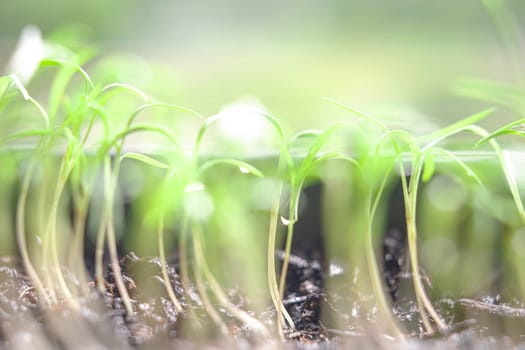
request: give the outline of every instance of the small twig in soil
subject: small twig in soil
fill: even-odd
[[[303,258],[297,255],[291,254],[290,254],[288,262],[289,264],[298,268],[304,269],[307,268],[311,268],[315,270],[321,270],[321,268],[320,264],[316,261],[310,262]],[[284,250],[277,249],[275,252],[276,257],[280,260],[284,260],[285,254]]]
[[[309,294],[307,295],[301,296],[291,297],[287,299],[283,300],[283,304],[286,305],[296,304],[305,302],[310,300],[319,298],[322,295],[318,294]]]
[[[431,289],[433,288],[433,286],[427,274],[420,268],[420,270],[419,275],[423,282]],[[400,272],[395,276],[401,279],[410,279],[414,278],[414,274],[411,272]]]
[[[488,302],[471,299],[465,298],[461,298],[456,302],[460,305],[464,307],[468,307],[480,310],[487,311],[492,314],[497,314],[495,315],[516,318],[525,318],[525,308],[516,308],[508,305],[502,304],[496,304]]]

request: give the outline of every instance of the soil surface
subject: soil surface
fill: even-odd
[[[445,349],[477,349],[510,348],[525,344],[520,336],[512,338],[505,335],[505,330],[514,329],[513,334],[524,334],[525,309],[516,302],[502,302],[499,297],[475,299],[442,299],[437,302],[437,308],[451,327],[447,334],[425,335],[419,320],[418,309],[413,300],[397,295],[402,283],[410,283],[410,277],[402,273],[401,266],[404,250],[398,235],[393,232],[385,237],[383,250],[384,277],[394,302],[394,315],[407,331],[408,341],[404,343],[395,342],[389,335],[369,333],[376,317],[369,295],[360,295],[352,285],[327,293],[322,289],[325,283],[346,273],[338,265],[325,266],[319,261],[294,255],[290,258],[290,267],[284,303],[296,326],[295,330],[286,330],[287,343],[274,342],[263,346],[226,311],[218,309],[232,336],[227,340],[218,336],[198,294],[191,287],[188,293],[184,293],[178,272],[177,260],[169,263],[168,272],[171,284],[185,311],[180,315],[165,295],[159,259],[155,257],[148,258],[129,253],[120,261],[126,284],[134,303],[136,316],[127,318],[110,269],[106,272],[106,293],[101,296],[94,283],[90,283],[89,293],[83,297],[79,312],[73,312],[65,305],[56,305],[50,310],[44,311],[38,303],[38,295],[27,277],[21,272],[16,259],[4,257],[0,261],[0,315],[1,322],[0,341],[2,348],[31,348],[35,346],[62,349],[96,346],[103,348],[200,348],[205,345],[210,348],[260,348],[321,349],[345,348],[349,346],[371,347]],[[269,325],[275,318],[275,310],[269,309],[253,316]],[[249,306],[234,289],[228,295],[239,307]],[[322,310],[329,310],[335,325],[323,323]],[[282,260],[284,252],[278,251],[275,255]],[[351,306],[343,309],[340,305]]]

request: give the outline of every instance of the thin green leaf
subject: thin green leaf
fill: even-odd
[[[26,100],[26,101],[30,99],[30,96],[28,92],[19,78],[14,74],[10,74],[9,77],[16,87],[20,92],[24,100]]]
[[[521,197],[516,179],[512,168],[508,161],[508,157],[504,151],[502,151],[499,145],[494,138],[488,139],[488,141],[495,151],[498,158],[502,166],[507,182],[508,186],[520,216],[525,225],[525,209]],[[483,138],[487,138],[490,134],[484,129],[480,127],[476,126],[471,126],[469,130]]]
[[[127,152],[120,157],[121,161],[125,159],[132,159],[137,160],[149,165],[156,167],[157,168],[166,169],[170,168],[168,164],[157,160],[153,158],[140,153],[132,152]]]
[[[48,129],[50,127],[50,123],[48,114],[41,104],[37,102],[34,98],[32,98],[20,80],[15,74],[11,74],[9,77],[24,99],[25,100],[31,103],[37,108],[44,120],[45,125]]]
[[[331,127],[327,129],[320,134],[315,138],[313,142],[310,146],[306,155],[301,163],[301,168],[305,169],[309,167],[316,157],[317,154],[320,150],[330,138],[336,131],[341,130],[336,125],[335,127]]]
[[[140,124],[131,127],[117,134],[111,141],[106,144],[106,151],[115,146],[117,142],[122,141],[131,134],[141,132],[149,132],[158,134],[162,136],[172,143],[176,147],[178,151],[182,153],[183,149],[181,146],[173,136],[170,131],[162,127],[156,125],[144,124]]]
[[[199,113],[191,109],[177,105],[173,104],[158,102],[149,103],[139,106],[131,115],[128,119],[127,124],[127,128],[129,128],[138,115],[142,112],[148,109],[155,108],[163,108],[172,109],[178,111],[190,113],[192,115],[197,116],[200,120],[205,118]]]
[[[322,147],[329,141],[333,134],[346,128],[354,128],[361,132],[361,129],[354,123],[340,123],[335,125],[328,128],[322,132],[317,135],[313,142],[310,146],[306,155],[301,163],[300,167],[297,173],[299,177],[303,177],[307,176],[307,174]]]
[[[484,185],[481,180],[472,168],[469,166],[456,155],[448,150],[441,148],[436,147],[428,149],[424,152],[425,156],[425,160],[430,155],[437,153],[441,153],[453,161],[464,170],[466,175],[473,178],[482,188],[487,189]]]
[[[80,66],[77,63],[70,61],[62,59],[54,58],[47,58],[41,61],[41,65],[59,65],[72,67],[75,70],[81,75],[91,90],[95,87],[95,86],[88,73]]]
[[[66,107],[65,98],[67,87],[77,71],[71,66],[62,65],[56,74],[51,86],[49,95],[48,112],[50,116],[52,122],[54,125],[59,113],[59,109]]]
[[[487,141],[500,136],[507,134],[512,134],[523,135],[525,132],[521,130],[515,128],[522,125],[523,124],[525,124],[525,118],[524,118],[512,122],[500,128],[484,137],[475,144],[475,148]]]
[[[204,135],[210,126],[223,119],[228,118],[228,114],[219,113],[206,119],[205,122],[199,130],[195,141],[194,148],[194,154],[198,154]],[[275,117],[270,114],[263,111],[254,111],[266,120],[267,120],[277,133],[281,144],[281,150],[285,149],[286,142],[285,135],[282,127]],[[252,111],[246,111],[249,112],[254,112]]]
[[[94,111],[95,113],[94,117],[96,118],[98,116],[102,123],[103,127],[104,134],[103,135],[104,139],[108,139],[109,137],[110,130],[109,129],[108,114],[104,108],[104,107],[98,104],[99,103],[95,103],[91,102],[93,103],[88,104],[88,108]]]
[[[388,129],[385,124],[376,118],[370,115],[360,111],[344,103],[329,97],[324,97],[323,99],[332,103],[350,112],[356,116],[357,116],[370,122],[380,127],[383,131],[387,131]]]
[[[234,159],[226,158],[218,158],[220,159],[215,159],[207,161],[200,166],[197,171],[197,177],[202,176],[204,172],[205,172],[212,167],[218,165],[224,164],[233,166],[239,169],[241,173],[250,174],[260,178],[264,177],[263,173],[258,169],[252,165],[246,162]]]
[[[115,93],[119,90],[122,90],[130,92],[138,96],[145,102],[149,103],[150,99],[144,92],[137,88],[131,85],[123,83],[112,83],[105,86],[101,89],[101,93],[106,94],[106,98],[101,101],[101,104],[104,104],[105,101]]]
[[[422,181],[425,183],[429,181],[433,176],[435,172],[436,166],[434,157],[432,152],[429,152],[424,159],[424,164],[422,177]]]
[[[317,166],[321,163],[330,160],[343,160],[353,165],[362,173],[363,171],[361,164],[353,158],[339,152],[329,152],[325,154],[324,154],[317,158],[312,162],[312,168],[316,167]]]
[[[304,130],[299,132],[291,137],[288,141],[289,146],[298,141],[301,139],[318,137],[322,132],[323,131],[312,129],[307,129],[309,130]]]
[[[408,132],[403,130],[396,129],[388,131],[381,135],[376,144],[375,157],[379,157],[380,150],[383,145],[389,138],[392,143],[392,145],[394,152],[398,157],[402,155],[401,151],[398,144],[397,145],[396,139],[402,140],[409,148],[410,152],[413,156],[417,156],[421,152],[414,136]]]
[[[34,129],[36,130],[24,131],[15,133],[8,136],[2,139],[0,139],[0,143],[6,143],[19,139],[31,137],[42,136],[47,136],[56,135],[57,133],[48,129]]]
[[[485,118],[494,112],[494,108],[492,108],[480,112],[463,119],[457,122],[435,132],[429,135],[422,137],[421,141],[429,143],[421,149],[424,150],[434,146],[441,141],[453,135],[463,131],[469,126],[472,125]]]

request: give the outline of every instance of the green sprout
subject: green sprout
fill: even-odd
[[[0,77],[0,113],[8,127],[0,135],[0,151],[23,148],[10,162],[7,176],[20,183],[16,201],[13,237],[16,241],[23,267],[38,295],[38,302],[48,309],[63,302],[72,310],[79,312],[93,285],[100,294],[110,292],[106,278],[106,263],[111,270],[118,295],[128,318],[140,312],[121,265],[118,248],[125,247],[127,238],[120,224],[122,212],[128,206],[127,180],[126,165],[138,164],[149,172],[152,188],[131,204],[152,232],[140,233],[140,238],[149,241],[159,259],[163,293],[178,315],[198,316],[188,302],[195,299],[193,287],[215,330],[228,337],[232,332],[226,317],[265,340],[275,336],[283,340],[297,327],[284,302],[292,255],[294,237],[299,238],[300,203],[305,190],[312,181],[325,181],[320,175],[323,166],[344,165],[344,171],[334,175],[351,189],[352,213],[346,213],[355,223],[347,223],[334,235],[322,238],[351,242],[344,247],[345,258],[357,262],[356,269],[364,267],[365,276],[352,276],[374,304],[371,309],[385,334],[403,342],[407,333],[391,307],[396,301],[388,299],[378,248],[387,208],[386,198],[397,183],[402,189],[409,273],[422,327],[426,335],[445,334],[453,328],[435,306],[425,284],[419,244],[426,227],[421,227],[421,187],[437,175],[460,177],[487,196],[494,193],[474,166],[462,157],[460,151],[483,146],[491,147],[490,156],[497,161],[505,186],[505,199],[514,207],[511,220],[497,216],[506,225],[525,225],[523,192],[509,153],[499,142],[506,135],[525,136],[523,116],[491,132],[477,125],[494,110],[484,110],[434,132],[420,136],[400,128],[392,128],[375,117],[332,99],[327,100],[349,112],[351,119],[320,130],[303,130],[288,138],[279,119],[266,112],[256,112],[271,127],[275,143],[271,159],[262,165],[245,154],[237,142],[227,157],[204,149],[211,130],[228,116],[223,113],[206,118],[193,110],[178,105],[156,101],[140,89],[126,83],[97,84],[82,66],[91,58],[91,51],[83,51],[66,59],[48,57],[41,60],[38,73],[50,66],[53,73],[46,104],[36,100],[20,78],[15,75]],[[275,322],[269,325],[233,300],[218,265],[221,245],[238,250],[246,262],[255,261],[242,248],[262,249],[264,276],[255,274],[263,283],[264,301],[276,315]],[[483,82],[460,88],[464,94],[505,106],[521,114],[525,111],[523,87]],[[277,178],[278,185],[266,194],[272,201],[263,211],[251,212],[241,195],[231,195],[228,191],[240,184],[247,186]],[[243,218],[244,214],[261,217],[268,229],[262,245],[252,237],[236,242],[252,218]],[[182,295],[171,283],[169,255],[177,249]],[[509,14],[502,0],[485,0],[485,4],[494,14],[501,27]],[[83,257],[91,232],[94,236],[94,283],[90,283],[88,267]],[[129,147],[135,134],[157,137],[160,147],[151,151],[141,144],[135,149]],[[196,124],[195,132],[188,144],[174,131],[183,124],[180,114]],[[232,222],[240,221],[234,235],[225,239],[224,214]],[[282,228],[284,249],[283,261],[279,269],[275,258]],[[525,275],[516,259],[515,263],[520,291],[525,295]],[[504,36],[508,46],[516,45],[512,27]],[[168,113],[168,119],[158,123],[151,121],[158,111]],[[34,124],[23,123],[16,108],[20,108]],[[468,134],[476,140],[455,142],[460,134]],[[232,174],[236,181],[230,188],[221,183]],[[16,180],[15,168],[22,174]]]
[[[122,162],[126,157],[123,151],[124,144],[126,137],[133,133],[142,132],[148,132],[156,134],[168,140],[175,148],[179,152],[183,152],[182,147],[171,134],[167,129],[159,126],[147,124],[141,124],[133,125],[134,121],[139,114],[145,110],[151,108],[160,107],[188,111],[178,106],[159,103],[148,103],[137,108],[128,119],[124,130],[118,133],[111,139],[105,143],[101,151],[100,151],[104,158],[103,165],[104,188],[105,206],[103,210],[103,217],[100,223],[97,235],[97,244],[95,264],[95,276],[100,290],[104,292],[103,262],[104,242],[107,237],[111,265],[117,287],[121,296],[128,315],[133,315],[133,306],[122,277],[118,257],[115,232],[113,212],[113,206],[118,180],[119,173]],[[167,288],[169,295],[178,311],[182,309],[169,284],[169,280],[165,279],[165,284]],[[159,165],[152,160],[138,154],[134,154],[129,157],[134,158],[145,162],[151,164]],[[137,90],[133,89],[128,89],[124,86],[120,85],[113,85],[113,87],[123,88],[136,94]],[[114,161],[112,165],[110,149],[115,149]],[[159,234],[159,248],[163,248],[162,238],[162,234]],[[163,274],[166,275],[165,264],[165,259],[162,259],[162,266]],[[159,232],[162,232],[162,221],[159,224]],[[144,93],[140,93],[139,96],[144,97]]]
[[[188,205],[194,197],[193,195],[205,194],[205,187],[202,183],[202,176],[213,167],[223,164],[232,166],[238,169],[242,174],[250,174],[259,177],[263,177],[263,173],[247,162],[230,158],[218,158],[207,161],[199,165],[199,154],[203,138],[207,130],[213,125],[226,116],[220,114],[216,116],[208,118],[198,131],[193,150],[191,154],[193,157],[189,163],[190,167],[184,172],[186,181],[184,188],[185,195],[184,199],[185,209],[185,215],[183,229],[187,225],[191,228],[192,236],[193,252],[195,260],[195,273],[197,280],[197,285],[212,317],[224,332],[227,329],[222,324],[217,314],[211,311],[209,302],[206,299],[206,292],[202,288],[202,277],[208,282],[215,296],[221,305],[232,315],[239,320],[249,328],[255,330],[260,335],[264,337],[268,337],[268,332],[265,326],[259,321],[232,303],[212,273],[205,258],[204,245],[204,240],[201,223],[206,218],[199,215],[195,217],[192,212],[193,205]],[[186,241],[181,241],[179,249],[185,249]],[[182,231],[181,236],[185,239],[186,232]],[[206,197],[199,200],[207,200]]]
[[[289,149],[295,140],[306,137],[314,138],[304,157],[298,165],[291,162],[287,171],[287,178],[290,188],[288,212],[288,218],[280,218],[287,228],[284,258],[280,273],[278,294],[280,301],[283,298],[286,281],[294,231],[294,226],[298,219],[298,210],[301,192],[308,177],[319,163],[332,159],[343,159],[358,166],[360,165],[353,159],[341,153],[333,152],[323,154],[319,154],[321,149],[334,133],[348,126],[346,125],[335,125],[322,132],[314,131],[303,131],[293,137],[288,143]],[[295,326],[292,320],[284,313],[289,327],[293,329]]]
[[[426,181],[432,176],[435,167],[432,154],[438,152],[450,157],[454,161],[470,176],[474,177],[480,182],[472,169],[451,152],[445,149],[434,146],[447,138],[463,131],[470,131],[473,124],[488,116],[493,110],[483,111],[417,140],[412,134],[402,130],[389,130],[386,125],[374,118],[337,101],[331,100],[337,105],[349,111],[355,115],[376,125],[384,132],[378,142],[376,154],[372,159],[386,159],[381,156],[380,150],[385,142],[396,156],[403,189],[408,240],[408,248],[415,293],[420,312],[421,318],[427,332],[433,334],[434,330],[426,312],[428,312],[440,331],[446,331],[448,327],[434,308],[424,288],[419,270],[419,262],[417,250],[417,235],[416,215],[418,192],[420,181],[423,173]],[[405,168],[403,156],[407,150],[410,157],[410,179],[407,183],[407,172]],[[379,276],[374,256],[368,258],[372,276]],[[377,277],[372,280],[376,289],[381,290]],[[386,309],[386,303],[384,298],[379,298],[382,309]],[[370,211],[372,218],[377,205],[375,200]],[[381,194],[384,182],[381,183],[379,194]],[[366,252],[374,251],[370,245]],[[424,142],[425,146],[419,146],[419,142]],[[367,236],[371,237],[371,231]],[[427,170],[423,172],[425,166]]]

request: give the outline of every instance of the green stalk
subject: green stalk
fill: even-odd
[[[116,189],[118,175],[120,167],[120,162],[118,157],[119,151],[118,151],[112,171],[106,162],[104,169],[104,177],[105,183],[108,183],[107,191],[105,191],[105,195],[108,205],[106,209],[108,213],[105,227],[110,263],[117,287],[128,316],[132,316],[134,312],[130,296],[124,283],[119,262],[114,228],[113,209],[114,197]]]
[[[294,322],[282,302],[282,299],[277,282],[275,259],[276,235],[279,218],[279,210],[283,184],[281,182],[278,193],[271,210],[268,238],[267,259],[267,274],[269,287],[271,298],[277,313],[277,328],[279,336],[283,341],[284,339],[283,326],[285,321],[287,322],[289,327],[294,328]]]
[[[22,183],[22,188],[18,198],[16,213],[16,237],[22,260],[25,271],[29,276],[39,295],[39,299],[47,306],[56,303],[57,299],[53,289],[50,289],[48,294],[31,260],[26,239],[26,228],[25,223],[27,199],[30,185],[33,179],[37,159],[37,155],[33,155],[26,170]],[[37,149],[42,152],[49,146],[49,139],[53,132],[50,128],[50,122],[48,114],[42,106],[32,97],[31,97],[21,81],[16,75],[12,74],[8,78],[10,82],[3,93],[6,94],[12,83],[22,96],[24,100],[35,106],[42,117],[44,121],[44,130],[33,130],[26,132],[23,131],[10,137],[8,136],[3,142],[20,138],[27,136],[40,136],[40,140],[38,144]]]
[[[194,271],[196,287],[199,293],[199,295],[208,314],[212,319],[223,335],[228,335],[228,328],[226,324],[211,302],[208,296],[206,288],[204,283],[202,274],[201,269],[201,265],[199,265],[199,259],[197,259],[193,267]],[[194,255],[195,253],[195,245],[194,247]]]
[[[182,286],[188,301],[191,301],[192,299],[189,293],[191,289],[190,275],[188,263],[189,260],[188,255],[188,237],[189,227],[187,215],[183,215],[180,229],[179,240],[179,256],[180,274]],[[227,334],[227,328],[217,312],[214,308],[207,295],[202,276],[195,263],[193,265],[193,270],[195,277],[195,286],[203,302],[204,307],[214,322],[219,328],[222,334]],[[189,307],[186,311],[190,313],[190,317],[196,317],[194,307]]]
[[[293,326],[293,322],[282,302],[282,298],[279,295],[275,265],[275,254],[278,216],[282,186],[278,197],[270,215],[270,221],[267,258],[268,277],[270,296],[277,312],[277,324],[279,336],[284,340],[284,334],[282,329],[283,317]],[[204,125],[200,128],[195,141],[193,151],[193,157],[190,167],[190,180],[194,176],[198,177],[205,169],[214,164],[223,163],[238,165],[242,163],[242,167],[248,170],[257,176],[262,176],[259,171],[248,164],[238,161],[230,159],[222,159],[206,163],[197,169],[199,152],[201,143],[206,132],[210,126],[224,118],[224,115],[220,114],[206,119]],[[287,149],[283,130],[276,118],[269,114],[264,112],[260,112],[261,117],[268,121],[275,130],[279,138],[281,154],[278,167],[279,174],[284,168],[284,161],[293,170],[293,161]],[[261,324],[250,317],[246,318],[244,311],[240,310],[236,306],[232,305],[235,310],[233,310],[240,320],[245,322],[252,327],[254,326],[260,330],[264,330],[263,333],[267,333],[265,327],[261,328]],[[231,304],[223,292],[224,296],[218,295],[225,302]],[[209,270],[207,272],[214,282],[215,279]],[[185,244],[181,244],[180,249],[184,248]],[[217,292],[221,294],[222,288]],[[199,244],[194,241],[193,245]],[[193,240],[197,239],[193,236]],[[199,273],[198,269],[195,273]],[[195,176],[194,172],[198,173]]]
[[[46,229],[50,218],[48,210],[52,197],[53,185],[46,183],[52,180],[55,176],[47,163],[43,156],[41,162],[42,179],[45,179],[41,183],[35,184],[35,192],[37,204],[36,209],[36,217],[38,227],[42,227],[42,231],[38,233],[40,236],[39,246],[41,247],[38,263],[41,268],[42,279],[53,299],[59,300],[55,286],[56,281],[52,281],[51,276],[52,273],[51,268],[47,262],[49,258],[48,248],[46,252],[43,247],[47,244],[49,247],[49,240],[46,236],[47,232]],[[44,250],[47,256],[44,259]],[[39,256],[36,253],[35,256]]]
[[[192,223],[192,240],[194,251],[194,255],[196,263],[199,267],[196,271],[203,274],[211,289],[221,305],[232,315],[251,329],[255,330],[261,337],[268,337],[268,332],[265,326],[256,319],[232,303],[210,270],[206,260],[203,245],[204,239],[201,226],[197,223]],[[256,168],[245,162],[234,159],[226,158],[220,158],[204,162],[195,172],[191,171],[189,175],[190,179],[198,180],[202,177],[204,172],[209,170],[213,166],[222,164],[235,166],[235,167],[258,177],[263,177],[263,174]],[[193,168],[197,163],[197,156],[196,152],[194,160],[191,164],[190,170],[194,170]]]
[[[52,270],[59,284],[62,294],[70,304],[76,308],[78,307],[74,300],[73,295],[70,290],[65,279],[58,254],[58,250],[56,238],[57,231],[56,220],[58,213],[58,208],[61,196],[62,193],[74,163],[72,159],[68,159],[67,152],[66,150],[66,155],[63,157],[60,165],[58,179],[54,189],[51,205],[49,213],[49,218],[47,223],[43,240],[43,265],[46,270],[46,273],[48,285],[53,285],[50,273]],[[52,264],[48,266],[48,259],[50,253]]]
[[[130,317],[133,313],[132,303],[123,281],[119,263],[114,229],[113,210],[114,197],[117,185],[119,171],[122,160],[121,155],[126,137],[133,133],[140,132],[150,132],[158,134],[162,136],[171,142],[175,146],[177,150],[182,151],[182,148],[170,132],[163,128],[155,125],[143,124],[132,126],[132,123],[139,113],[148,108],[155,107],[165,107],[178,110],[191,111],[174,105],[157,103],[159,104],[147,104],[139,107],[135,111],[129,118],[126,126],[124,130],[116,134],[110,141],[106,142],[101,151],[105,153],[109,152],[111,148],[115,148],[115,159],[112,174],[111,171],[111,162],[108,153],[104,157],[104,181],[107,185],[105,188],[105,198],[106,204],[97,236],[95,259],[96,280],[100,291],[104,292],[103,262],[104,246],[104,238],[107,238],[110,261],[116,284],[126,309],[127,313]],[[141,160],[147,157],[136,154],[134,157]]]
[[[89,276],[84,261],[84,246],[86,227],[89,207],[95,178],[91,179],[88,184],[84,183],[82,177],[82,171],[85,171],[83,167],[87,161],[84,155],[80,155],[77,161],[78,165],[72,171],[70,182],[71,200],[73,208],[73,236],[69,251],[67,255],[67,261],[68,265],[76,275],[80,286],[88,286]],[[86,134],[81,143],[84,147],[87,137],[87,133],[91,131],[92,122]],[[80,288],[80,292],[86,297],[88,296],[88,290],[85,288]]]
[[[16,217],[16,232],[17,242],[26,274],[27,273],[36,289],[39,296],[39,300],[43,302],[45,306],[50,306],[57,301],[53,293],[48,294],[40,278],[33,265],[30,258],[26,239],[25,218],[25,210],[30,184],[31,183],[35,166],[35,161],[31,160],[23,180],[22,185],[17,204]]]
[[[290,259],[294,230],[294,226],[297,220],[297,213],[298,205],[300,197],[300,193],[302,186],[302,182],[295,186],[292,182],[291,187],[290,201],[287,226],[287,231],[285,245],[285,250],[283,262],[281,268],[281,272],[279,282],[279,298],[282,303],[282,299],[283,301],[289,264],[289,257]],[[288,313],[283,315],[288,323],[288,325],[291,329],[295,329],[295,325]],[[286,317],[287,314],[289,318]]]
[[[247,326],[247,327],[256,331],[263,337],[267,337],[268,333],[265,326],[259,321],[232,303],[220,285],[211,272],[205,258],[204,250],[202,242],[203,242],[202,230],[199,224],[192,224],[192,233],[194,253],[197,265],[204,275],[218,301],[226,310],[229,313]]]
[[[50,91],[49,98],[49,113],[42,109],[37,102],[31,98],[23,88],[20,91],[25,94],[24,99],[29,100],[38,107],[45,119],[46,125],[50,130],[49,136],[45,141],[44,149],[52,144],[56,137],[56,132],[51,132],[51,128],[56,128],[61,132],[63,130],[69,143],[66,153],[62,158],[58,173],[58,177],[52,194],[50,207],[43,237],[43,247],[42,257],[48,286],[54,295],[54,284],[51,278],[51,272],[58,282],[61,293],[73,308],[77,308],[78,304],[74,298],[64,276],[62,269],[58,251],[56,226],[59,205],[61,196],[76,162],[76,158],[71,147],[71,143],[76,141],[75,136],[68,129],[66,125],[70,123],[75,124],[79,127],[84,115],[83,113],[78,114],[74,113],[61,124],[57,124],[57,118],[60,108],[67,86],[76,72],[80,73],[87,83],[84,97],[88,97],[87,92],[93,90],[94,86],[86,72],[79,66],[75,63],[63,60],[46,59],[41,62],[44,65],[48,64],[61,66],[53,81]],[[15,79],[14,81],[20,89],[21,84]],[[51,258],[51,265],[47,262]]]
[[[419,265],[417,251],[417,238],[416,215],[417,192],[423,167],[423,156],[419,155],[412,165],[412,172],[410,182],[407,186],[405,169],[403,163],[400,164],[400,173],[402,181],[403,190],[405,201],[405,211],[407,228],[408,244],[415,293],[421,317],[427,332],[431,334],[435,332],[426,314],[426,310],[437,325],[439,330],[443,331],[448,328],[446,324],[441,318],[433,306],[425,291],[419,270]]]
[[[167,173],[161,188],[162,192],[160,203],[161,211],[158,218],[157,224],[158,248],[161,265],[161,270],[162,276],[168,296],[172,302],[177,312],[181,313],[184,311],[174,291],[170,281],[167,269],[167,261],[165,252],[164,233],[164,212],[166,204],[166,194],[168,191],[168,182],[174,177],[174,168]],[[169,165],[150,157],[137,153],[131,152],[123,155],[119,158],[122,160],[126,158],[138,160],[146,164],[163,169],[168,169]]]
[[[76,138],[67,128],[64,129],[69,144],[65,154],[62,158],[58,173],[58,178],[54,189],[48,221],[46,228],[43,245],[43,264],[48,272],[48,284],[50,280],[49,270],[47,261],[49,252],[51,250],[52,269],[57,279],[62,292],[66,299],[73,307],[77,308],[78,304],[74,298],[72,293],[65,279],[62,269],[58,252],[58,247],[56,239],[57,235],[56,219],[58,214],[58,208],[63,191],[75,168],[77,168],[80,160],[79,150],[84,144],[76,144]],[[83,240],[83,234],[85,219],[87,212],[89,196],[84,202],[80,219],[80,224],[77,220],[78,215],[75,212],[74,235],[73,248],[69,251],[75,251],[75,240]],[[79,279],[86,281],[86,276],[78,268]],[[79,252],[79,256],[83,256],[83,249]],[[79,228],[82,232],[78,233]]]
[[[104,244],[107,240],[110,265],[114,276],[115,282],[128,316],[133,315],[133,308],[132,303],[123,280],[119,262],[114,229],[113,215],[114,195],[115,194],[120,163],[116,156],[113,171],[111,168],[111,160],[108,154],[104,158],[103,170],[104,184],[104,193],[105,203],[98,229],[95,256],[95,276],[97,283],[100,292],[105,293],[104,264],[103,258],[104,252]]]
[[[77,275],[81,286],[86,286],[88,282],[88,275],[85,268],[83,256],[84,256],[84,245],[86,225],[89,204],[90,202],[90,194],[77,189],[72,189],[72,193],[74,206],[73,239],[69,253],[67,258],[68,258],[69,265]],[[86,288],[81,288],[81,292],[86,292]]]
[[[400,174],[402,182],[405,204],[405,211],[407,226],[409,246],[409,251],[413,275],[414,287],[418,304],[420,311],[422,320],[428,332],[432,332],[433,330],[422,306],[425,306],[441,330],[446,329],[446,326],[437,313],[430,302],[422,285],[419,273],[419,268],[417,256],[417,249],[415,219],[415,200],[417,197],[417,184],[421,171],[419,171],[417,182],[411,179],[411,188],[409,189],[406,181],[406,177],[403,160],[399,159],[400,165]],[[387,137],[391,137],[391,143],[395,153],[400,158],[401,154],[400,146],[393,137],[398,136],[409,146],[412,156],[422,154],[410,133],[400,130],[389,130],[385,124],[371,116],[356,110],[353,108],[335,100],[329,99],[332,102],[346,110],[363,119],[378,126],[385,133],[378,141],[377,145],[376,158],[378,155],[378,151],[382,143]],[[483,118],[491,112],[485,111],[461,121],[432,135],[432,144],[439,141],[465,127],[470,123]],[[376,279],[378,271],[374,271],[373,265],[376,264],[373,253],[368,252],[369,260],[375,277],[372,279]],[[377,286],[377,279],[374,283],[378,293],[381,285]],[[382,297],[379,299],[384,298],[383,293],[379,293]]]
[[[372,201],[373,195],[371,187],[368,196],[368,203],[367,232],[367,238],[365,242],[365,248],[367,263],[373,291],[380,309],[382,313],[386,318],[389,327],[393,332],[396,338],[404,341],[404,337],[403,333],[393,318],[391,310],[385,296],[384,287],[381,278],[381,274],[378,266],[373,243],[373,225],[374,219],[380,200],[385,188],[391,169],[391,167],[385,174],[373,202]]]
[[[184,291],[188,292],[190,289],[190,285],[191,285],[189,276],[188,259],[187,242],[188,220],[186,216],[183,216],[180,230],[179,239],[179,259],[181,280]]]
[[[161,264],[161,271],[165,286],[169,297],[178,313],[182,313],[184,311],[182,306],[179,301],[174,291],[169,278],[167,270],[167,263],[165,254],[164,239],[164,215],[162,212],[159,217],[158,226],[158,247]]]
[[[105,203],[101,213],[101,217],[98,228],[96,237],[95,258],[95,278],[96,284],[100,293],[104,294],[106,291],[104,275],[104,245],[106,237],[106,233],[105,229],[108,221],[107,210],[108,205],[109,204]],[[106,182],[105,186],[110,186]],[[106,164],[103,166],[106,167]]]

